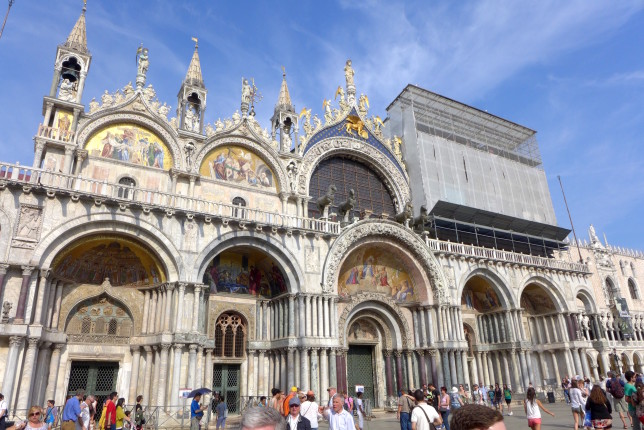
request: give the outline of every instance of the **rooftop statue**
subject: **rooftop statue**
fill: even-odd
[[[348,59],[345,66],[344,71],[345,71],[346,85],[347,87],[354,86],[354,75],[355,73],[352,67],[352,64],[350,59]]]

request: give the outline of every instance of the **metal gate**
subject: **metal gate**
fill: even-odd
[[[239,414],[241,409],[240,400],[240,365],[234,365],[220,364],[214,366],[212,386],[213,398],[211,406],[213,415],[215,413],[215,409],[219,401],[219,396],[222,395],[227,405],[229,414]]]
[[[355,396],[355,385],[364,385],[364,389],[363,400],[370,400],[371,404],[375,404],[374,387],[373,352],[373,346],[357,345],[350,345],[347,357],[347,376],[349,395]]]
[[[118,374],[119,366],[118,362],[73,361],[67,391],[67,395],[74,395],[77,389],[84,389],[86,394],[90,394],[95,396],[97,400],[96,420],[100,418],[103,405],[105,399],[111,392],[115,391]]]

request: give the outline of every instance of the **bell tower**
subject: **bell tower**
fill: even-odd
[[[35,138],[35,154],[33,167],[43,167],[49,170],[71,174],[75,156],[82,156],[81,151],[76,149],[75,135],[79,117],[84,111],[84,106],[81,102],[86,78],[92,58],[87,46],[85,12],[86,14],[86,0],[81,13],[65,42],[57,47],[53,78],[49,94],[44,99],[43,111],[45,115]]]
[[[294,141],[297,147],[298,135],[298,118],[291,100],[286,80],[286,74],[283,67],[283,78],[277,103],[274,109],[274,113],[271,119],[272,135],[274,141],[279,130],[280,152],[289,152]]]
[[[195,43],[194,52],[185,78],[181,86],[178,94],[177,117],[179,120],[179,129],[203,135],[204,119],[204,114],[206,107],[206,102],[207,90],[203,81],[198,51],[198,38],[191,38]]]

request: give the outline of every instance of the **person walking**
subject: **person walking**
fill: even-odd
[[[639,419],[636,413],[637,405],[638,401],[637,390],[635,386],[636,380],[636,376],[635,372],[629,370],[625,372],[626,383],[624,389],[625,399],[628,406],[628,413],[631,420],[632,426],[634,430],[641,430],[641,424]]]
[[[104,430],[116,430],[116,401],[118,396],[118,392],[112,392],[109,396],[104,408],[106,412],[105,411]]]
[[[299,397],[293,397],[289,402],[289,414],[286,418],[287,427],[291,430],[311,430],[311,425],[309,420],[301,415],[301,402]]]
[[[574,420],[574,429],[578,430],[579,428],[584,426],[585,410],[585,400],[582,395],[583,380],[573,380],[571,389],[569,393],[571,402],[570,404]]]
[[[565,400],[567,404],[570,404],[570,391],[571,385],[567,375],[563,378],[561,385],[562,389],[563,389]]]
[[[344,409],[344,400],[343,395],[337,394],[333,397],[332,409],[325,409],[324,415],[329,423],[329,429],[338,430],[355,430],[355,426],[353,417],[349,412]]]
[[[122,430],[124,425],[125,413],[124,409],[125,399],[120,397],[117,401],[116,408],[116,430]]]
[[[455,387],[452,387],[452,389],[450,395],[450,410],[454,410],[458,409],[465,404],[464,403],[464,402],[459,394],[459,390]]]
[[[80,430],[89,430],[90,420],[90,411],[88,403],[92,403],[91,402],[91,396],[86,396],[84,395],[82,400],[80,404],[81,409],[81,413],[79,418],[77,421],[76,429]],[[88,401],[89,398],[89,402]]]
[[[440,397],[440,391],[436,389],[435,385],[432,383],[430,383],[428,388],[427,399],[427,403],[435,409],[438,410],[439,399]]]
[[[76,430],[76,424],[79,418],[81,413],[80,402],[84,394],[84,390],[80,389],[76,391],[76,395],[69,398],[66,403],[63,411],[62,424],[62,430]]]
[[[145,422],[142,404],[143,396],[139,394],[136,398],[136,404],[134,410],[134,421],[136,426],[136,430],[141,430],[143,425],[145,424]]]
[[[308,419],[310,423],[312,430],[317,430],[319,426],[318,420],[319,418],[319,406],[315,400],[315,395],[313,391],[309,390],[306,394],[306,401],[301,404],[300,411],[301,415]]]
[[[511,407],[512,396],[512,392],[510,388],[509,388],[507,384],[503,384],[503,394],[507,409],[508,409],[507,415],[512,416],[513,414]]]
[[[482,404],[482,396],[481,391],[479,388],[478,384],[474,384],[472,392],[472,400],[474,404]]]
[[[586,401],[585,410],[590,412],[590,416],[592,428],[597,429],[612,428],[612,409],[611,404],[602,389],[600,385],[594,385],[587,400]]]
[[[488,387],[481,383],[479,385],[479,389],[481,393],[481,404],[485,405],[489,405],[489,400]]]
[[[503,415],[503,403],[502,397],[503,399],[503,393],[498,382],[496,384],[495,382],[494,393],[494,399],[495,407],[500,410],[501,414]]]
[[[463,385],[464,384],[459,384],[458,391],[458,393],[462,401],[462,404],[466,404],[470,403],[470,398],[469,394],[465,389]]]
[[[30,408],[28,412],[27,421],[24,426],[21,430],[47,430],[47,423],[39,421],[43,414],[41,406],[35,406],[35,405]]]
[[[443,386],[441,390],[439,401],[439,411],[446,430],[450,430],[449,423],[449,419],[448,421],[450,410],[450,397],[447,393],[447,388]]]
[[[222,428],[222,430],[225,429],[226,420],[228,412],[228,407],[225,401],[224,396],[220,396],[220,401],[217,405],[215,409],[216,415],[216,429]]]
[[[410,419],[411,409],[413,408],[415,399],[409,395],[401,391],[398,401],[397,419],[399,420],[401,430],[411,430],[411,423]]]
[[[624,398],[625,396],[625,382],[614,372],[610,372],[611,378],[607,381],[606,385],[608,393],[610,393],[613,399],[613,411],[618,413],[625,429],[628,429],[624,415],[628,413],[628,407]],[[629,420],[632,418],[628,415]]]
[[[47,407],[44,421],[48,424],[48,430],[51,430],[56,424],[58,416],[58,411],[55,407],[55,400],[47,400]]]
[[[289,415],[290,411],[289,410],[289,403],[292,398],[297,397],[297,393],[298,391],[297,387],[293,386],[290,391],[288,395],[283,401],[282,405],[283,409],[282,408],[282,413],[285,418]]]
[[[356,396],[355,405],[358,421],[358,427],[362,430],[364,426],[364,414],[365,416],[364,410],[362,396],[363,398],[363,392],[358,392]],[[421,390],[421,395],[424,396],[424,395]],[[412,423],[412,427],[413,429],[413,425]]]
[[[417,405],[413,409],[411,416],[412,430],[430,430],[433,424],[436,428],[442,425],[442,419],[436,409],[426,403],[423,390],[415,390],[414,395]]]
[[[190,412],[191,421],[190,422],[190,430],[200,430],[200,423],[203,416],[203,411],[207,409],[207,406],[201,406],[199,402],[200,402],[201,398],[201,394],[196,394],[193,399],[191,403]]]
[[[526,413],[526,417],[528,421],[528,426],[533,430],[541,430],[541,410],[547,413],[553,417],[556,416],[552,412],[545,408],[539,399],[536,399],[536,393],[534,387],[529,387],[526,393],[526,398],[524,401],[524,412]]]

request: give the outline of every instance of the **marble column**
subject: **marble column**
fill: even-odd
[[[434,343],[434,331],[433,312],[433,308],[429,307],[428,306],[425,310],[427,319],[428,331],[428,345],[433,345]]]
[[[412,360],[412,351],[406,350],[408,351],[405,351],[406,360],[407,372],[407,386],[409,389],[413,389],[416,385],[414,383],[413,373]]]
[[[192,332],[198,332],[198,326],[200,306],[200,301],[201,285],[194,285],[194,300],[193,307],[194,305],[193,313],[192,328]]]
[[[197,362],[196,366],[195,387],[196,388],[203,386],[203,360],[204,356],[203,353],[204,349],[202,345],[198,345],[197,350],[196,360]]]
[[[311,389],[316,393],[320,393],[319,374],[319,367],[318,354],[319,348],[311,348],[311,358],[310,356],[311,364],[310,369]],[[337,391],[340,391],[339,387]],[[322,396],[318,394],[320,397]]]
[[[394,391],[392,369],[392,362],[391,357],[392,351],[388,350],[384,350],[383,355],[384,353],[385,359],[385,368],[386,388],[387,396],[390,397],[394,396]]]
[[[266,386],[265,373],[265,350],[259,350],[258,357],[258,396],[267,395],[268,391],[269,391]],[[212,355],[211,358],[211,363],[210,368],[212,368]],[[209,382],[213,379],[210,377]]]
[[[54,344],[50,361],[47,385],[46,392],[45,396],[47,400],[51,399],[55,399],[57,380],[60,366],[61,350],[65,344]],[[10,393],[6,390],[3,385],[3,392]],[[11,348],[9,352],[11,355]],[[7,381],[6,376],[5,377],[5,381]]]
[[[600,378],[598,370],[598,365],[596,364],[592,364],[592,371],[595,384],[596,382],[597,384],[600,380]],[[642,365],[640,365],[640,370],[639,368],[640,372],[642,368]]]
[[[486,385],[490,385],[493,383],[492,376],[490,372],[492,368],[491,367],[488,352],[484,352],[483,354],[482,363],[484,374],[484,382]]]
[[[464,379],[463,364],[462,357],[463,355],[462,351],[454,351],[454,358],[456,369],[456,375],[457,383],[464,383]]]
[[[295,359],[294,348],[289,347],[287,350],[287,384],[289,388],[296,385],[294,380],[295,374]]]
[[[420,346],[424,348],[428,347],[427,346],[427,334],[425,316],[425,311],[422,307],[418,309],[418,313],[420,328],[420,335],[421,339]]]
[[[196,374],[197,348],[199,347],[195,344],[190,344],[189,347],[188,375],[188,380],[189,386],[188,388],[196,389]]]
[[[526,353],[524,350],[520,350],[519,355],[520,364],[522,372],[523,383],[523,387],[529,387],[529,373],[527,370]]]
[[[450,365],[450,352],[452,352],[448,350],[444,350],[441,354],[443,371],[444,385],[447,387],[451,387],[453,380],[456,376],[451,372]]]
[[[532,354],[531,350],[527,350],[526,353],[526,361],[528,372],[529,378],[529,382],[532,382],[534,386],[538,386],[537,382],[539,381],[535,381],[535,376],[533,366]]]
[[[21,379],[21,389],[18,390],[18,396],[17,409],[22,410],[28,409],[30,405],[30,392],[34,371],[34,367],[37,357],[39,338],[28,338],[27,343],[27,348],[24,360],[23,369]]]
[[[251,349],[247,350],[247,368],[248,380],[247,384],[248,388],[248,396],[256,396],[257,394],[256,388],[257,376],[255,373],[255,358],[256,351]]]
[[[17,324],[21,324],[25,322],[25,314],[28,295],[30,282],[32,273],[35,267],[32,266],[21,266],[22,272],[22,281],[20,290],[18,303],[14,323]]]
[[[154,354],[154,358],[153,375],[151,383],[151,392],[150,394],[151,402],[154,406],[158,406],[159,397],[158,399],[159,387],[159,381],[161,368],[160,363],[160,347],[156,345],[152,347]]]
[[[573,365],[573,360],[571,356],[570,350],[568,348],[564,348],[562,351],[564,356],[566,367],[566,371],[568,376],[572,378],[572,377],[576,375],[576,372]]]
[[[323,337],[324,333],[324,323],[323,318],[324,318],[322,302],[322,297],[317,297],[317,302],[318,310],[317,308],[318,314],[317,312],[318,318],[318,331],[317,336],[319,337]]]
[[[485,374],[484,367],[483,369],[482,353],[480,352],[475,352],[476,367],[478,371],[476,375],[476,383],[482,384],[486,384],[487,386],[487,380]]]
[[[450,307],[446,307],[445,309],[445,313],[447,325],[447,339],[452,340],[456,339],[455,338],[454,334],[453,319],[453,315],[452,308]]]
[[[288,367],[287,358],[287,353],[284,352],[286,351],[282,351],[281,355],[280,368],[280,378],[282,386],[287,385],[288,385],[288,380],[289,376],[287,376],[287,365]],[[291,386],[288,386],[287,389],[291,389]]]
[[[490,381],[490,385],[495,384],[493,383],[499,382],[499,376],[496,372],[496,370],[494,367],[494,357],[493,352],[488,352],[487,355],[488,366]]]
[[[549,372],[548,374],[547,362],[545,358],[545,354],[543,352],[539,352],[537,353],[539,360],[540,368],[542,379],[541,381],[535,381],[535,386],[540,386],[545,388],[544,380],[550,379]]]
[[[512,384],[512,380],[510,376],[509,360],[508,359],[507,355],[507,351],[500,351],[499,354],[501,362],[503,369],[504,383],[506,384],[514,390],[516,390],[517,387],[516,387]]]
[[[168,361],[168,354],[171,344],[162,344],[160,349],[159,358],[160,356],[159,373],[159,380],[157,400],[157,404],[161,407],[165,407],[167,383]]]
[[[517,350],[513,349],[509,351],[512,367],[512,378],[513,390],[518,393],[523,393],[526,386],[524,384],[521,379],[519,370],[519,365],[517,357]]]
[[[468,361],[468,355],[466,351],[463,351],[462,353],[461,351],[462,363],[464,377],[463,382],[468,388],[470,391],[472,387],[470,379],[470,375]]]
[[[318,337],[318,313],[317,298],[318,297],[315,296],[311,297],[311,314],[310,318],[312,325],[312,327],[311,336],[316,337]]]
[[[136,346],[131,347],[132,356],[131,373],[130,377],[129,390],[129,398],[131,401],[135,399],[137,395],[138,376],[139,372],[140,362],[140,347]]]
[[[169,333],[171,329],[172,297],[174,288],[174,284],[170,283],[166,285],[165,297],[164,328],[164,333]],[[176,328],[176,322],[175,325]]]
[[[574,348],[570,350],[573,358],[575,369],[575,373],[576,375],[587,376],[584,373],[579,353],[579,350],[576,348]]]
[[[3,292],[4,292],[5,279],[7,271],[8,270],[10,266],[9,265],[4,263],[0,263],[0,302],[4,304],[4,296]]]
[[[443,371],[442,360],[440,351],[436,349],[430,351],[433,363],[433,371],[436,375],[435,383],[437,383],[436,387],[445,385],[445,377]]]
[[[157,287],[157,291],[155,291],[154,296],[154,312],[153,316],[154,324],[154,333],[160,333],[163,329],[163,323],[162,316],[163,312],[162,299],[162,294],[161,287]]]
[[[288,336],[291,337],[295,336],[295,308],[294,301],[295,297],[293,295],[289,295],[288,298],[288,321]]]
[[[420,383],[421,387],[428,384],[427,378],[426,365],[425,355],[425,351],[421,349],[417,351],[419,356],[420,379]],[[422,311],[421,314],[422,316]]]
[[[304,298],[304,313],[306,317],[305,326],[305,335],[308,337],[312,336],[312,324],[313,320],[312,315],[311,296],[307,295]]]
[[[262,325],[261,340],[268,340],[268,337],[270,333],[269,326],[269,320],[268,315],[269,311],[268,307],[268,303],[264,301],[261,302],[262,316]]]
[[[559,383],[561,383],[562,379],[561,375],[559,371],[557,357],[556,358],[556,353],[553,351],[548,351],[551,355],[551,360],[552,358],[554,377],[555,375],[556,381],[555,386],[558,386]]]
[[[213,349],[209,348],[205,350],[205,366],[204,364],[205,370],[204,380],[203,387],[212,387],[213,381]],[[206,404],[210,404],[211,399],[211,395],[206,395],[207,401],[203,402]],[[260,360],[260,366],[263,367],[263,364]],[[176,393],[174,396],[176,397]]]
[[[154,290],[150,290],[150,307],[148,327],[148,333],[156,333],[157,309],[157,301],[158,293]]]
[[[298,335],[301,339],[306,336],[306,317],[309,317],[305,312],[304,298],[300,293],[298,296],[298,305],[299,327]]]
[[[143,388],[144,404],[152,406],[154,402],[151,402],[150,394],[151,378],[152,374],[153,362],[153,352],[152,347],[148,346],[143,346],[146,353],[145,365],[144,384]]]
[[[602,375],[605,376],[610,369],[610,361],[606,352],[603,352],[598,355],[601,364],[602,370]]]
[[[324,398],[326,391],[329,386],[329,367],[328,352],[326,348],[320,348],[320,361],[319,365],[320,369],[320,380],[319,389],[322,394],[320,398]]]
[[[34,324],[39,325],[43,325],[43,313],[45,302],[46,293],[48,293],[47,289],[50,288],[48,277],[50,272],[47,268],[43,270],[40,270],[40,280],[38,288],[37,297],[35,301],[35,309]]]
[[[141,333],[144,334],[148,332],[148,323],[150,308],[150,293],[148,290],[144,290],[143,293],[144,297],[143,302],[144,300],[143,311],[142,320]]]
[[[330,328],[329,307],[329,298],[327,297],[323,297],[323,326],[324,328],[323,333],[326,338],[330,337]]]
[[[181,332],[183,329],[184,305],[185,299],[185,291],[187,284],[185,283],[177,283],[178,292],[177,313],[175,321],[175,326],[176,332]],[[175,395],[178,396],[178,393]]]
[[[181,382],[182,350],[183,345],[179,344],[175,344],[173,348],[172,382],[171,389],[170,398],[171,400],[170,405],[175,406],[179,405],[180,401],[178,397]]]
[[[34,375],[34,382],[32,385],[31,404],[44,404],[44,395],[46,390],[47,378],[47,373],[49,369],[49,365],[51,358],[51,343],[46,341],[40,343],[40,348],[37,354],[37,358]]]
[[[310,373],[309,368],[309,363],[308,348],[303,346],[300,350],[300,357],[301,379],[301,387],[304,391],[310,389],[311,383]],[[316,393],[316,397],[320,394]]]
[[[397,350],[394,352],[396,363],[397,388],[397,392],[399,392],[403,390],[403,377],[402,362],[401,355],[402,357],[402,352]]]
[[[336,387],[338,386],[337,373],[337,362],[336,349],[332,347],[330,351],[329,364],[329,385]]]
[[[338,321],[337,314],[337,300],[335,297],[331,297],[330,300],[330,307],[331,321],[334,322],[330,324],[330,328],[331,336],[333,338],[337,337],[337,324],[336,322]]]

